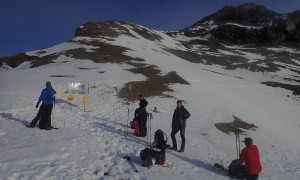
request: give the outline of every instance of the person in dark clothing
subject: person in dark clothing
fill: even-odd
[[[141,95],[143,94],[139,95],[140,99],[139,105],[140,107],[135,110],[135,114],[134,116],[136,120],[137,118],[139,128],[140,130],[140,135],[141,137],[145,137],[147,134],[147,114],[146,107],[148,104],[148,103],[145,99],[143,95]]]
[[[143,94],[140,94],[139,97],[140,100],[139,105],[141,107],[145,107],[149,104],[148,103],[144,97]]]
[[[240,158],[232,161],[232,163],[230,164],[228,173],[231,178],[243,179],[250,180],[257,180],[262,170],[262,164],[261,166],[259,151],[256,145],[253,145],[253,141],[250,137],[246,137],[244,141],[246,147],[241,151]]]
[[[146,107],[140,107],[135,110],[135,118],[137,119],[139,128],[140,130],[140,135],[141,137],[145,137],[147,134],[147,112],[145,108]]]
[[[176,109],[174,111],[172,121],[172,130],[171,135],[173,146],[169,149],[177,151],[177,144],[175,136],[179,130],[180,132],[181,138],[182,140],[181,147],[179,151],[180,152],[184,152],[185,146],[185,133],[186,121],[190,116],[190,114],[186,108],[182,105],[182,101],[180,100],[178,100]]]
[[[46,88],[42,90],[36,106],[37,109],[39,105],[42,101],[42,105],[41,105],[37,115],[31,122],[27,127],[32,128],[34,128],[38,121],[39,121],[39,128],[48,130],[52,129],[51,122],[51,114],[53,106],[54,101],[55,99],[54,95],[56,94],[56,91],[52,88],[51,83],[50,81],[46,82]]]

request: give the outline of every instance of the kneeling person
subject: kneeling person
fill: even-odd
[[[246,147],[241,151],[240,158],[236,160],[233,160],[229,167],[229,171],[228,173],[231,178],[245,179],[250,180],[257,180],[262,170],[262,166],[261,165],[259,151],[256,145],[253,145],[253,141],[250,137],[246,137],[244,141],[241,142],[244,142]]]

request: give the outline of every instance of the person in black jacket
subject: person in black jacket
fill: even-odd
[[[145,107],[149,104],[148,103],[144,97],[143,94],[141,94],[139,95],[140,103],[139,101],[139,106],[142,107],[147,108]]]
[[[179,130],[180,132],[181,138],[182,140],[181,147],[179,151],[180,152],[184,152],[185,146],[185,133],[186,121],[190,116],[190,114],[186,108],[182,105],[182,101],[180,100],[178,100],[176,109],[174,110],[172,122],[172,130],[171,135],[173,146],[169,149],[177,151],[177,144],[175,136]]]
[[[140,101],[139,105],[140,107],[135,110],[135,114],[134,117],[138,120],[138,124],[140,131],[140,132],[139,136],[144,137],[147,135],[147,114],[146,107],[148,104],[148,103],[145,99],[143,95],[141,95],[143,94],[139,95]]]

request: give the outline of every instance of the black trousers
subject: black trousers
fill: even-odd
[[[39,120],[39,128],[41,129],[45,129],[53,127],[51,125],[51,115],[53,107],[53,104],[42,104],[39,109],[38,113],[35,118],[34,118],[30,124],[30,125],[35,126]]]
[[[147,136],[147,119],[145,120],[138,120],[138,124],[140,129],[140,136],[143,137]]]
[[[45,112],[45,106],[41,105],[37,114],[35,118],[31,121],[30,126],[35,126],[40,119],[40,122],[43,115]]]
[[[228,175],[232,178],[240,179],[253,180],[258,180],[259,176],[260,175],[255,175],[249,174],[244,171],[244,166],[242,165],[234,165],[232,162],[228,168],[229,169],[228,171]]]
[[[239,179],[254,180],[258,180],[259,175],[254,175],[245,173],[237,177]]]
[[[183,149],[184,151],[185,147],[185,139],[186,141],[185,136],[185,127],[179,128],[181,127],[176,127],[172,128],[171,136],[173,145],[173,147],[177,149],[177,144],[175,135],[179,132],[177,131],[180,131],[181,141],[182,139],[181,145],[181,149]]]

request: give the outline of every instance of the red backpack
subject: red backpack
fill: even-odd
[[[140,129],[138,124],[138,120],[136,119],[134,119],[133,123],[134,121],[134,135],[136,136],[140,136]]]

